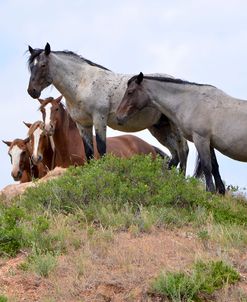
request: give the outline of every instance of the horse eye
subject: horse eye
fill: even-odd
[[[41,67],[44,68],[47,66],[44,64],[42,64]]]
[[[129,90],[128,92],[128,96],[129,95],[133,94],[133,90]]]

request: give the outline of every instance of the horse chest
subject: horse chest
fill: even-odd
[[[67,109],[71,117],[76,123],[87,124],[92,122],[92,117],[89,106],[88,107],[85,103],[81,102],[78,104],[70,104],[69,102],[65,105],[67,105]]]

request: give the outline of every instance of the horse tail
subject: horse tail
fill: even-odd
[[[197,154],[196,162],[195,167],[195,168],[193,176],[197,178],[202,178],[203,176],[203,172],[200,159],[199,154]]]
[[[164,160],[164,158],[168,160],[169,158],[169,156],[164,152],[162,150],[155,146],[152,146],[154,149],[157,155],[160,155]]]

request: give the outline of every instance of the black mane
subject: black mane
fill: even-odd
[[[185,84],[201,86],[209,86],[214,87],[214,86],[207,84],[203,84],[187,81],[181,79],[175,78],[165,77],[149,76],[145,76],[142,78],[146,79],[158,81],[163,82],[173,83],[178,84]],[[138,75],[136,75],[134,76],[128,80],[128,85],[132,82],[137,79]]]
[[[106,70],[110,71],[110,70],[103,66],[95,63],[71,51],[70,51],[64,50],[66,51],[53,51],[53,53],[64,54],[70,56],[72,56],[78,58],[92,66],[93,66]],[[30,56],[28,60],[28,65],[30,69],[30,66],[33,62],[35,58],[41,54],[44,50],[42,49],[34,49]]]
[[[93,66],[106,70],[110,71],[110,70],[103,66],[93,62],[71,51],[64,50],[66,51],[54,51],[54,53],[60,53],[76,57],[87,63],[92,66]]]

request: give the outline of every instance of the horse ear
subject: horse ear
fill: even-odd
[[[59,96],[56,100],[57,104],[60,103],[63,97],[63,95]]]
[[[35,51],[34,50],[31,46],[28,46],[28,49],[31,54]]]
[[[48,42],[45,47],[45,54],[48,56],[49,55],[51,51],[50,45]]]
[[[40,103],[42,105],[44,101],[43,99],[38,98],[38,100]]]
[[[13,143],[9,141],[6,141],[2,140],[2,142],[9,146]]]
[[[28,136],[25,140],[24,138],[24,142],[25,144],[29,142],[30,140],[30,138]]]
[[[30,128],[32,124],[31,123],[27,123],[23,121],[24,124],[29,128]]]
[[[137,84],[141,84],[141,83],[143,80],[144,76],[142,72],[139,72],[141,73],[137,76],[136,81]]]

